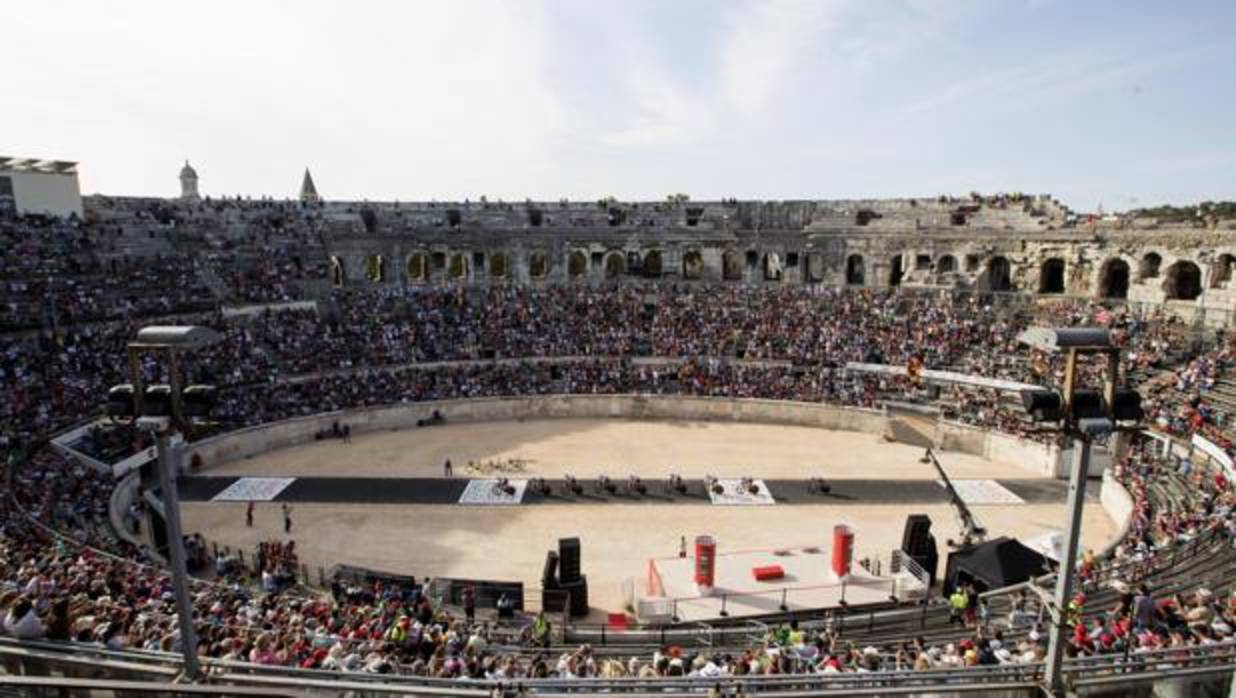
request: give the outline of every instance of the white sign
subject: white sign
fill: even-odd
[[[772,505],[776,503],[772,493],[763,480],[757,479],[751,481],[751,487],[744,486],[742,479],[719,479],[714,482],[723,490],[719,493],[710,487],[708,494],[713,505]]]
[[[211,501],[260,501],[267,502],[271,501],[296,480],[293,478],[255,478],[241,478],[218,494],[213,497]]]
[[[975,505],[990,504],[1024,504],[1024,500],[994,480],[951,480],[953,486],[961,500],[967,504]],[[943,489],[946,484],[941,480],[936,481]]]
[[[1191,441],[1192,445],[1220,464],[1224,468],[1226,475],[1231,479],[1234,475],[1235,470],[1232,458],[1223,450],[1223,448],[1198,434],[1194,434]]]
[[[499,479],[474,479],[469,482],[457,503],[465,505],[520,505],[527,486],[527,480],[508,480],[507,484],[512,491],[503,490]]]

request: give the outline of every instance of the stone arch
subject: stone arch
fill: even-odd
[[[623,253],[619,251],[612,251],[605,256],[604,263],[604,271],[606,278],[617,278],[625,274],[627,266],[625,257]]]
[[[1162,262],[1162,256],[1155,252],[1148,252],[1142,258],[1139,264],[1138,273],[1139,280],[1158,277],[1160,273],[1160,269]]]
[[[1193,262],[1186,260],[1178,260],[1167,269],[1163,286],[1167,299],[1172,300],[1193,300],[1200,296],[1202,291],[1201,269]]]
[[[1065,261],[1060,258],[1054,257],[1045,260],[1041,263],[1039,277],[1039,294],[1062,294],[1065,289]]]
[[[986,272],[986,289],[993,291],[1008,291],[1012,290],[1012,277],[1011,264],[1008,259],[1002,256],[995,256],[988,261]]]
[[[689,249],[684,254],[682,260],[682,275],[684,279],[691,280],[697,280],[703,277],[704,269],[704,263],[702,252],[697,249]]]
[[[661,276],[663,272],[663,254],[658,250],[651,250],[646,253],[643,260],[643,273],[646,277],[653,278],[657,278]]]
[[[424,281],[428,275],[428,258],[426,254],[421,251],[410,254],[406,262],[405,269],[407,278],[412,281]]]
[[[1100,269],[1099,292],[1100,297],[1122,299],[1127,298],[1130,280],[1130,268],[1127,262],[1119,258],[1112,258],[1105,261]]]
[[[343,287],[346,283],[347,279],[345,266],[343,260],[337,256],[331,256],[329,261],[330,263],[330,274],[331,282],[334,287]]]
[[[863,257],[857,254],[852,254],[847,258],[846,265],[846,284],[850,286],[861,286],[865,285],[865,265]]]
[[[548,256],[544,251],[533,251],[529,257],[529,276],[534,279],[546,278],[550,270],[550,264]]]
[[[808,252],[805,257],[805,277],[808,282],[814,283],[823,282],[825,275],[825,270],[826,261],[823,254],[815,252]]]
[[[956,271],[957,267],[957,259],[952,255],[946,254],[937,259],[936,266],[936,271],[939,273],[950,273]]]
[[[744,275],[743,270],[744,261],[742,256],[736,251],[731,250],[724,253],[722,259],[722,267],[723,279],[729,281],[741,281]]]
[[[568,275],[572,278],[578,278],[586,275],[588,267],[588,257],[583,251],[575,250],[568,257]]]
[[[1222,253],[1212,265],[1210,285],[1210,288],[1221,288],[1226,284],[1231,281],[1234,266],[1236,266],[1236,257],[1229,253]]]
[[[490,278],[505,278],[509,272],[509,256],[504,252],[495,252],[489,255],[488,268]]]
[[[765,253],[763,260],[764,278],[768,281],[781,281],[783,276],[783,261],[778,253],[775,252]]]
[[[447,266],[447,274],[450,279],[455,280],[462,280],[467,278],[469,269],[469,261],[467,256],[462,253],[454,253],[449,258]]]
[[[386,281],[386,262],[384,256],[379,254],[369,255],[365,258],[364,273],[367,280],[374,283],[380,283]]]
[[[900,285],[905,273],[903,263],[904,255],[898,254],[890,260],[889,268],[888,285],[891,287],[896,287]]]

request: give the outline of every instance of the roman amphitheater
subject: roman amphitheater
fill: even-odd
[[[203,198],[187,162],[178,199],[77,195],[75,164],[0,157],[0,255],[0,376],[10,397],[0,408],[7,481],[0,540],[1,690],[19,694],[437,695],[611,694],[650,695],[1036,695],[1049,683],[1075,695],[1227,695],[1236,656],[1232,345],[1236,222],[1205,209],[1183,219],[1075,214],[1048,195],[999,194],[888,200],[584,202],[348,202],[323,200],[307,171],[297,200]],[[1094,390],[1109,428],[1065,433],[1028,398],[1071,388]],[[1075,362],[1030,340],[1029,327],[1086,328],[1098,354]],[[1065,559],[1072,514],[1079,516],[1079,558]],[[1059,609],[1052,600],[1062,576],[1075,594]],[[1048,669],[1054,647],[1064,655],[1061,676]],[[1120,413],[1117,395],[1141,408]]]

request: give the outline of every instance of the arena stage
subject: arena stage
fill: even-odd
[[[707,533],[717,539],[719,555],[728,551],[828,545],[833,525],[844,523],[856,530],[855,560],[870,555],[885,558],[900,542],[905,516],[917,512],[931,517],[943,564],[945,539],[959,536],[954,510],[941,498],[898,497],[897,483],[935,478],[933,467],[919,463],[922,448],[884,441],[878,435],[795,426],[722,422],[610,419],[547,419],[460,424],[355,435],[349,443],[326,439],[208,468],[202,475],[271,478],[443,478],[443,461],[452,460],[455,479],[494,477],[493,473],[469,472],[467,462],[519,460],[524,466],[506,476],[514,479],[609,476],[620,483],[633,473],[659,489],[671,471],[689,479],[754,477],[772,480],[826,477],[843,492],[847,481],[886,480],[886,491],[851,498],[829,497],[764,506],[709,506],[706,499],[689,505],[650,506],[644,502],[541,503],[536,506],[461,506],[457,504],[376,504],[365,501],[320,503],[293,500],[293,533],[302,561],[314,569],[344,563],[412,575],[517,580],[530,590],[539,588],[544,555],[561,537],[580,536],[593,611],[618,611],[625,605],[624,580],[640,588],[649,560],[677,556],[681,539]],[[958,481],[1020,483],[1019,493],[1039,482],[1043,496],[1025,498],[1024,503],[971,504],[977,518],[994,534],[1031,539],[1059,529],[1064,516],[1063,484],[1011,463],[1001,463],[966,454],[945,452],[939,455],[951,478]],[[186,501],[183,505],[185,531],[201,532],[209,540],[252,551],[261,540],[284,539],[278,501],[257,503],[254,528],[245,527],[245,501]],[[1099,548],[1114,536],[1117,527],[1090,496],[1083,523],[1083,546]]]

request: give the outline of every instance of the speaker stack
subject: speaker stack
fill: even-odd
[[[558,576],[559,560],[559,554],[551,549],[546,555],[542,578],[542,609],[546,612],[562,612],[565,602],[565,598],[560,592],[560,585]]]
[[[934,537],[930,532],[931,520],[927,515],[915,514],[907,517],[904,529],[901,550],[906,553],[927,572],[933,586],[936,580],[939,558]]]
[[[581,545],[578,537],[559,539],[558,548],[559,570],[559,587],[561,591],[566,592],[569,599],[571,616],[579,616],[586,615],[588,611],[588,596],[586,576],[581,574]]]

